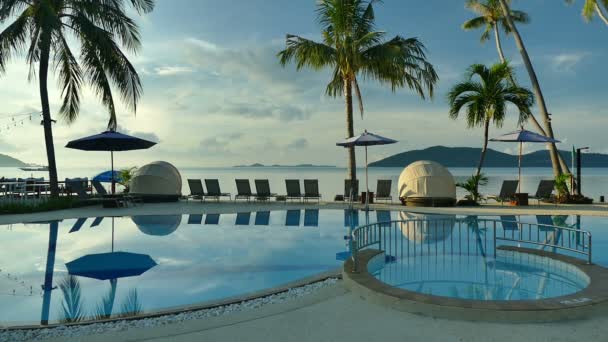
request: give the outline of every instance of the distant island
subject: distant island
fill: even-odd
[[[8,156],[9,155],[0,154],[0,167],[24,167],[30,165],[26,163],[15,158]]]
[[[404,167],[416,161],[423,160],[428,160],[437,162],[447,167],[476,167],[481,153],[481,148],[455,147],[434,146],[426,149],[409,151],[397,154],[369,164],[370,167]],[[497,168],[498,167],[516,167],[518,163],[518,156],[496,151],[492,149],[488,149],[483,167]],[[527,154],[522,157],[522,165],[525,167],[552,167],[549,153],[546,149]],[[587,168],[600,167],[608,167],[608,155],[596,153],[584,153],[582,165]],[[558,151],[569,165],[571,157],[571,151]]]
[[[266,165],[258,163],[253,163],[255,164],[247,165],[239,165],[233,166],[237,168],[259,167],[283,167],[308,168],[312,167],[323,168],[335,168],[335,166],[327,165],[302,164],[292,165],[280,165],[276,164],[270,165]]]

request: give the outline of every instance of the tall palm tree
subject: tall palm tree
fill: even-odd
[[[465,6],[470,10],[479,15],[471,20],[466,21],[463,25],[464,30],[469,30],[484,29],[480,39],[483,44],[490,39],[493,33],[500,60],[503,63],[507,62],[503,50],[501,42],[500,29],[504,30],[505,34],[511,34],[510,28],[499,4],[497,0],[468,0]],[[522,11],[515,10],[511,10],[511,16],[514,22],[526,24],[530,21],[528,14]]]
[[[540,114],[544,122],[544,126],[545,136],[552,138],[554,138],[554,134],[550,116],[541,87],[522,38],[513,19],[510,15],[511,11],[509,7],[508,0],[498,0],[506,20],[511,30],[518,48],[522,57],[523,62],[529,75],[536,101],[539,107]],[[558,176],[567,170],[567,166],[563,160],[558,156],[558,152],[555,143],[548,144],[553,168],[554,176]]]
[[[512,69],[506,62],[493,65],[489,68],[481,64],[474,64],[468,69],[464,81],[455,85],[448,94],[448,100],[450,107],[449,117],[456,120],[460,115],[461,111],[466,110],[465,118],[469,128],[482,126],[484,130],[484,138],[482,151],[475,176],[480,176],[487,149],[490,125],[493,124],[500,128],[503,124],[507,113],[507,104],[511,103],[519,110],[519,123],[526,121],[531,114],[530,108],[534,105],[534,98],[532,92],[516,85],[511,82]]]
[[[405,38],[398,36],[385,41],[385,32],[375,30],[375,18],[373,5],[377,0],[320,0],[317,6],[318,21],[322,28],[323,42],[317,42],[295,35],[288,34],[286,40],[286,49],[279,53],[280,62],[283,66],[295,60],[298,71],[306,66],[316,70],[332,68],[332,78],[326,88],[326,93],[332,97],[344,95],[346,108],[347,137],[354,137],[353,106],[353,90],[357,98],[361,115],[364,113],[363,102],[359,84],[359,78],[376,80],[383,84],[390,86],[393,92],[400,88],[407,87],[415,91],[423,98],[433,96],[434,85],[439,80],[434,68],[427,60],[424,45],[415,38]],[[356,179],[356,166],[354,148],[348,148],[348,179]]]
[[[503,51],[500,33],[500,27],[507,35],[511,33],[511,30],[500,4],[497,0],[467,0],[466,7],[479,15],[479,16],[468,21],[463,24],[463,29],[470,30],[484,28],[481,38],[482,43],[490,39],[493,32],[499,57],[502,63],[507,62]],[[530,18],[526,12],[515,10],[511,10],[511,16],[514,22],[519,23],[530,23]],[[532,124],[539,133],[546,136],[545,129],[539,123],[533,114],[528,117]],[[558,155],[562,168],[566,165],[561,155]],[[513,77],[510,81],[514,82]]]
[[[587,22],[591,21],[596,14],[607,26],[608,24],[608,17],[604,11],[608,9],[608,0],[585,0],[583,7],[582,14],[584,18]],[[566,3],[571,4],[575,2],[575,0],[566,0]]]
[[[69,123],[75,121],[79,115],[81,88],[86,83],[90,85],[110,114],[108,129],[116,129],[116,113],[112,85],[117,88],[124,103],[135,112],[142,90],[140,79],[135,69],[121,49],[120,44],[131,52],[136,53],[141,45],[140,35],[137,24],[127,16],[127,5],[132,6],[139,14],[153,11],[155,0],[30,0],[0,0],[0,24],[13,20],[0,34],[0,74],[4,73],[10,57],[15,54],[24,55],[30,67],[29,80],[35,78],[37,69],[49,172],[51,196],[58,196],[57,174],[52,129],[52,121],[47,84],[50,66],[57,75],[58,84],[61,89],[62,103],[59,113]],[[71,39],[79,45],[80,62],[70,48]]]

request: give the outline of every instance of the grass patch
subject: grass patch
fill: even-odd
[[[33,213],[53,211],[88,206],[92,205],[92,203],[78,200],[79,199],[68,197],[61,197],[63,198],[51,199],[46,201],[34,202],[24,202],[0,203],[0,215],[21,214],[28,214]]]

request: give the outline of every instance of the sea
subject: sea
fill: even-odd
[[[324,200],[333,200],[334,195],[344,193],[344,180],[347,175],[346,168],[334,167],[244,167],[204,168],[186,167],[182,168],[178,167],[183,180],[182,194],[186,195],[190,193],[187,184],[187,179],[219,179],[221,190],[225,192],[236,193],[235,179],[251,179],[252,190],[255,191],[253,179],[268,179],[272,192],[279,194],[286,194],[285,179],[318,179],[320,191]],[[597,202],[601,196],[608,196],[608,168],[582,168],[582,191],[585,196],[593,198]],[[503,180],[517,180],[518,172],[517,168],[486,168],[482,171],[489,179],[488,185],[480,189],[483,194],[498,195]],[[553,178],[552,168],[522,168],[522,192],[534,194],[540,180]],[[377,179],[391,179],[393,183],[393,197],[396,201],[398,197],[397,193],[398,179],[404,168],[369,168],[369,185],[370,191],[375,191]],[[98,168],[60,168],[58,171],[60,180],[67,178],[82,177],[92,178],[96,175],[107,170]],[[6,168],[0,168],[0,177],[12,178],[17,177],[49,177],[45,172],[26,172],[16,168]],[[454,176],[457,183],[463,181],[475,172],[473,168],[450,168],[449,170]],[[365,168],[359,168],[356,173],[360,181],[360,190],[365,189]],[[464,197],[465,193],[462,189],[457,189],[458,198]]]

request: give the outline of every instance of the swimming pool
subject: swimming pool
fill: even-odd
[[[266,211],[223,214],[122,217],[96,217],[84,219],[0,226],[0,325],[39,324],[43,321],[56,322],[161,310],[227,298],[274,287],[338,268],[348,256],[347,227],[373,222],[400,219],[401,212],[376,211],[366,214],[360,211],[306,209],[300,210]],[[594,262],[608,267],[608,217],[554,217],[593,232]],[[93,272],[105,265],[122,264],[108,272]],[[537,217],[517,217],[521,222],[536,222]],[[431,240],[420,242],[427,247],[436,243]],[[62,310],[63,304],[70,304],[67,311]],[[81,274],[70,278],[68,273]]]

